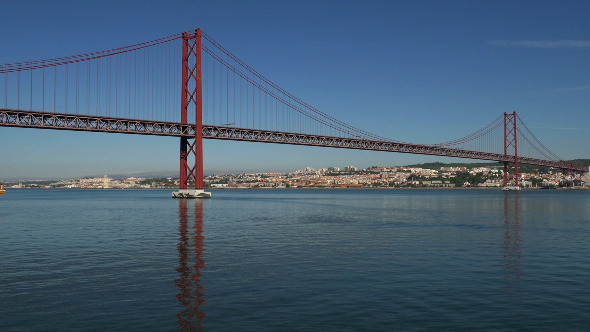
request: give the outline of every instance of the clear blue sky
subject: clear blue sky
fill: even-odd
[[[517,110],[529,127],[549,148],[565,159],[590,157],[590,2],[586,1],[141,1],[21,1],[1,0],[2,18],[0,22],[0,64],[65,56],[112,48],[150,40],[199,27],[254,68],[288,91],[324,112],[375,134],[400,140],[421,143],[436,143],[464,136],[490,122],[502,113]],[[143,172],[177,174],[179,139],[158,137],[10,128],[0,127],[0,178],[54,178]],[[204,144],[205,172],[288,171],[306,167],[394,165],[450,159],[391,153],[206,140]]]

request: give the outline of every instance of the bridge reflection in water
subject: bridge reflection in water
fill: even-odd
[[[203,288],[201,284],[201,271],[205,265],[204,259],[203,230],[203,201],[199,200],[193,200],[179,199],[179,239],[178,246],[179,264],[177,270],[179,276],[175,281],[175,285],[180,291],[175,297],[183,308],[177,315],[177,329],[184,331],[202,330],[201,322],[206,315],[201,310],[201,306],[205,302]],[[194,215],[187,211],[194,207]]]
[[[520,192],[516,191],[512,192],[504,192],[504,253],[503,257],[504,261],[504,278],[518,280],[522,277],[521,264],[521,249],[520,226],[520,215],[519,206]]]

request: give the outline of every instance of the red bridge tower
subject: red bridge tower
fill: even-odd
[[[509,172],[511,168],[515,171],[513,177],[515,184],[515,186],[519,186],[518,158],[517,129],[517,114],[515,110],[512,114],[504,113],[504,156],[506,157],[506,161],[504,161],[504,178],[503,185],[507,186],[510,180]],[[514,157],[513,163],[509,163],[509,150],[513,149]],[[512,166],[509,164],[513,164]]]
[[[183,33],[182,39],[183,43],[182,56],[182,67],[181,124],[188,124],[188,112],[192,105],[194,105],[195,115],[195,127],[194,138],[185,137],[181,137],[180,142],[180,179],[179,184],[180,190],[171,195],[176,198],[211,198],[210,194],[203,191],[203,151],[202,120],[202,80],[201,41],[202,33],[200,29],[196,29],[194,34]],[[188,189],[188,185],[191,179],[194,181],[195,189]],[[194,166],[191,167],[190,161],[194,161]]]

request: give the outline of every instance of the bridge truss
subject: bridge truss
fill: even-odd
[[[562,161],[554,161],[525,157],[517,157],[513,155],[474,151],[443,147],[439,145],[425,145],[353,138],[327,136],[280,132],[221,126],[202,125],[202,137],[206,139],[214,139],[300,145],[337,148],[380,151],[443,156],[495,161],[506,163],[519,163],[542,166],[553,167],[566,170],[584,172],[588,171],[588,167]],[[195,137],[195,125],[175,122],[164,122],[103,117],[97,117],[15,110],[0,109],[0,126],[99,132],[148,135],[179,137],[191,138]]]

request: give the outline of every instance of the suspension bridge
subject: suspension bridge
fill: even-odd
[[[208,35],[199,29],[116,49],[65,57],[0,65],[0,126],[168,136],[180,137],[180,189],[186,190],[192,181],[196,189],[203,189],[203,139],[217,139],[369,150],[444,156],[504,162],[504,185],[513,182],[518,185],[518,164],[526,164],[544,166],[579,172],[588,172],[588,167],[564,161],[542,144],[516,113],[504,113],[484,127],[464,137],[436,144],[416,144],[378,136],[341,121],[315,108],[282,88],[249,66]]]

